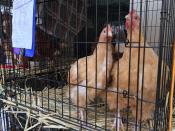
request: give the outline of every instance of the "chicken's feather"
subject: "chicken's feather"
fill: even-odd
[[[99,39],[99,43],[98,43],[96,48],[91,56],[88,56],[80,59],[71,65],[71,68],[67,79],[70,85],[70,90],[67,94],[71,99],[74,104],[81,107],[84,107],[92,101],[93,101],[96,96],[96,93],[99,94],[100,90],[97,89],[104,89],[107,84],[112,66],[113,60],[112,56],[113,50],[113,46],[111,42],[112,40],[112,31],[110,26],[108,24],[108,27],[104,28],[100,35]]]

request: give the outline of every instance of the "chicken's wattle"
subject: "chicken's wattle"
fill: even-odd
[[[130,21],[126,20],[125,25],[126,29],[129,29],[129,23],[128,22]]]

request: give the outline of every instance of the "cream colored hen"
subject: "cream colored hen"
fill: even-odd
[[[118,61],[114,63],[111,74],[112,76],[112,81],[111,85],[108,89],[107,98],[107,103],[109,106],[109,110],[116,113],[116,118],[113,127],[117,127],[118,131],[122,124],[120,117],[120,110],[129,107],[133,116],[136,119],[137,116],[137,122],[144,121],[150,118],[152,118],[152,114],[154,110],[155,106],[156,93],[157,75],[158,61],[158,57],[153,50],[145,41],[143,34],[140,31],[140,18],[136,11],[131,11],[126,17],[126,22],[125,24],[127,32],[127,37],[129,41],[128,47],[125,47],[123,57]],[[104,101],[106,100],[105,95],[105,91],[99,95]],[[143,48],[145,42],[145,46],[150,48]],[[139,50],[139,44],[141,48]],[[123,93],[125,95],[125,99],[124,97]],[[131,50],[130,48],[131,45]],[[141,107],[142,104],[142,109]]]
[[[97,46],[92,55],[88,56],[87,57],[87,68],[86,65],[86,57],[84,57],[72,64],[70,70],[68,74],[68,78],[67,79],[70,85],[70,89],[71,90],[67,91],[67,96],[72,100],[73,104],[74,104],[79,107],[79,112],[80,118],[83,122],[84,118],[84,108],[87,106],[85,105],[90,103],[90,101],[93,101],[96,96],[96,89],[97,91],[97,95],[102,90],[98,90],[98,89],[103,89],[106,87],[109,77],[112,66],[113,61],[112,54],[113,50],[113,46],[111,42],[112,40],[112,29],[110,25],[109,25],[103,29],[100,35],[99,40]]]

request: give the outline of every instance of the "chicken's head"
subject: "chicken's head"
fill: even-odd
[[[108,40],[110,43],[112,41],[112,37],[113,37],[112,33],[112,29],[111,25],[108,24],[105,28],[104,27],[100,35],[99,41],[104,42],[106,42]]]
[[[133,29],[131,30],[139,29],[140,21],[140,16],[138,15],[136,10],[131,10],[128,15],[125,16],[126,20],[125,25],[127,30]]]

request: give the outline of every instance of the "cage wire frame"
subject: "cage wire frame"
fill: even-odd
[[[162,72],[162,75],[165,74],[165,68],[161,63],[162,60],[164,60],[167,61],[171,73],[169,75],[170,79],[172,79],[173,71],[172,73],[173,59],[173,50],[175,35],[173,29],[174,31],[174,15],[170,16],[167,16],[175,13],[174,12],[174,1],[166,1],[169,3],[162,3],[163,5],[161,11],[161,16],[162,19],[167,18],[169,19],[165,20],[162,20],[161,23],[161,27],[164,27],[160,29],[160,44],[161,46],[165,45],[167,46],[171,46],[171,48],[167,48],[167,50],[162,48],[159,53],[160,53],[159,57],[159,66],[162,66],[159,69],[158,77]],[[163,101],[168,97],[170,93],[170,88],[169,90],[170,85],[170,81],[169,83],[164,83],[160,78],[157,82],[157,92],[161,91],[159,92],[161,93],[157,93],[157,99],[161,99],[156,104],[156,109],[160,109],[155,115],[155,119],[158,120],[154,128],[155,129],[158,127],[156,126],[161,126],[163,129],[164,126],[167,128],[164,128],[166,130],[172,130],[167,126],[169,125],[171,121],[169,121],[169,112],[168,102],[166,99],[165,106],[166,107],[168,107],[168,108],[161,108],[162,105],[163,107],[162,101]],[[162,118],[161,119],[165,122],[161,123],[158,119],[161,112],[165,112],[163,113],[164,117]],[[168,40],[168,38],[165,38],[164,33],[170,36]],[[166,96],[163,95],[163,91],[167,91],[167,92]],[[164,52],[168,51],[171,55]],[[162,70],[160,74],[160,72],[161,68]],[[161,88],[161,84],[163,85]],[[166,115],[167,113],[167,117]]]
[[[120,32],[112,43],[115,47],[118,46],[117,55],[117,59],[122,59],[122,55],[120,56],[119,46],[123,45],[130,50],[134,48],[146,50],[150,48],[157,48],[157,55],[159,59],[157,69],[158,73],[157,78],[156,98],[154,116],[152,121],[136,123],[133,119],[130,119],[128,107],[125,112],[126,117],[119,117],[122,121],[124,125],[124,130],[130,130],[135,127],[135,130],[168,130],[169,118],[169,104],[170,84],[172,69],[172,49],[175,36],[175,4],[174,0],[160,0],[162,3],[160,8],[153,9],[149,9],[150,4],[155,4],[160,1],[144,0],[133,0],[129,1],[115,0],[116,1],[108,0],[75,0],[55,0],[51,1],[45,0],[37,0],[37,12],[36,17],[37,21],[36,26],[36,55],[32,58],[27,58],[22,55],[24,54],[16,55],[13,52],[11,37],[11,28],[12,24],[11,19],[12,0],[4,1],[0,2],[0,7],[2,14],[0,25],[2,33],[1,38],[1,50],[4,58],[1,62],[0,75],[0,83],[1,119],[3,130],[43,130],[57,128],[55,129],[86,130],[106,130],[110,129],[115,117],[108,108],[108,100],[102,101],[98,99],[97,92],[101,90],[97,88],[97,68],[96,66],[95,89],[97,98],[92,103],[87,103],[87,90],[91,88],[86,86],[88,80],[87,78],[88,56],[91,55],[98,43],[98,38],[105,24],[112,24],[113,30],[116,30],[123,25],[124,16],[128,14],[129,10],[129,5],[133,9],[135,4],[139,3],[141,5],[138,12],[144,21],[140,26],[139,32],[144,31],[144,36],[148,35],[147,29],[148,27],[152,30],[156,30],[156,28],[160,28],[158,41],[151,41],[152,45],[148,47],[137,46],[140,41],[135,45],[130,45],[135,42],[128,40],[120,41]],[[85,65],[86,69],[85,76],[86,83],[84,87],[86,87],[85,96],[86,100],[86,104],[84,108],[86,118],[83,122],[79,117],[79,109],[82,108],[73,103],[69,94],[68,98],[65,94],[69,88],[70,90],[72,85],[69,81],[70,77],[66,74],[70,73],[71,64],[78,60],[82,57],[85,57]],[[149,13],[161,14],[160,21],[160,25],[155,26],[149,25],[147,21],[151,20]],[[105,74],[105,99],[107,97],[109,82]],[[122,93],[129,102],[131,94],[125,89]],[[78,75],[80,67],[78,63],[76,66]],[[106,65],[108,61],[108,53],[106,53]],[[79,82],[72,86],[82,86]],[[116,92],[117,97],[121,92]],[[105,51],[109,51],[107,45]],[[99,50],[95,50],[96,55]],[[97,54],[95,57],[97,64]],[[167,64],[169,70],[167,73]],[[128,63],[129,71],[130,67]],[[128,74],[129,80],[130,75]],[[120,53],[124,54],[125,52]]]

